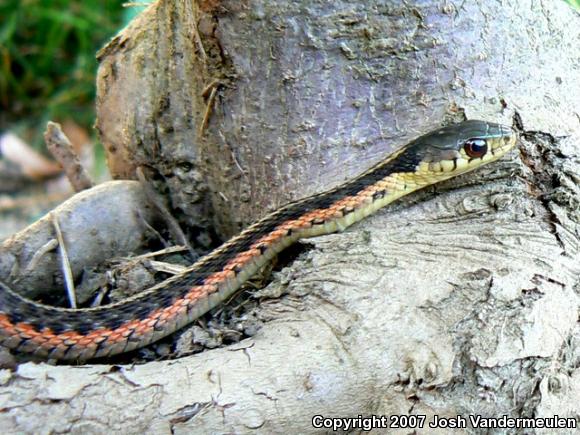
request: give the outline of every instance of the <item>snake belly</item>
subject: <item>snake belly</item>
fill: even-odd
[[[123,301],[94,308],[70,309],[47,306],[24,298],[0,281],[0,344],[13,350],[52,359],[82,361],[129,351],[152,343],[187,325],[231,296],[243,283],[281,251],[298,240],[342,230],[402,196],[421,188],[472,170],[501,157],[515,145],[517,136],[511,128],[490,122],[471,120],[438,129],[414,140],[388,156],[362,174],[335,188],[286,205],[266,216],[192,265],[184,272]]]

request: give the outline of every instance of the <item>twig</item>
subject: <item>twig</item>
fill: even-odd
[[[247,181],[247,185],[251,185],[249,178],[246,172],[242,167],[238,160],[232,147],[227,140],[221,130],[219,130],[218,133],[223,142],[228,148],[230,152],[233,161],[240,172],[240,173]]]
[[[147,229],[153,233],[158,239],[166,248],[171,246],[169,241],[168,241],[144,218],[139,211],[137,213],[139,217]]]
[[[155,271],[168,273],[174,275],[180,274],[185,272],[188,268],[188,267],[176,264],[170,263],[151,260],[149,263],[151,267],[155,269]]]
[[[28,264],[25,269],[23,275],[25,275],[31,272],[36,268],[38,263],[41,259],[46,253],[51,251],[58,246],[59,242],[55,239],[51,239],[36,251]]]
[[[188,247],[184,246],[176,245],[178,246],[173,246],[159,250],[154,252],[150,252],[137,256],[133,257],[133,259],[138,260],[150,258],[179,252],[186,251]]]
[[[209,122],[209,119],[212,113],[214,101],[215,101],[215,97],[217,93],[217,87],[214,86],[211,90],[208,99],[205,112],[200,126],[199,133],[200,136],[203,136]]]
[[[171,214],[164,204],[162,199],[158,193],[152,188],[143,171],[142,167],[138,167],[136,170],[136,175],[142,186],[147,197],[151,202],[159,211],[166,222],[169,230],[176,241],[181,244],[186,246],[191,255],[195,259],[197,259],[198,255],[190,245],[184,233],[176,219]]]
[[[193,37],[195,44],[197,47],[203,61],[207,61],[207,55],[203,45],[201,37],[199,33],[197,24],[194,23],[192,27],[193,31]]]
[[[61,264],[63,273],[65,280],[65,284],[69,301],[71,308],[77,308],[76,297],[76,293],[73,279],[67,252],[63,236],[59,225],[57,216],[55,213],[51,213],[51,219],[53,223],[56,233],[61,255]]]
[[[76,153],[70,141],[62,131],[60,124],[49,121],[44,136],[47,147],[56,159],[62,166],[74,190],[77,192],[90,188],[94,185],[90,177],[80,162]]]
[[[199,14],[199,10],[197,7],[192,14],[186,14],[186,28],[191,29],[191,37],[197,49],[198,54],[201,59],[203,66],[207,63],[208,56],[203,44],[203,42],[200,31],[200,25],[201,19]],[[214,33],[208,29],[205,29],[204,34],[211,37],[211,33]]]
[[[214,79],[203,89],[201,94],[203,98],[207,98],[210,94],[211,91],[216,88],[223,83],[222,82],[221,80],[216,78],[217,79]]]
[[[101,305],[104,298],[108,291],[109,290],[105,288],[101,288],[93,300],[90,305],[92,307],[97,307]]]

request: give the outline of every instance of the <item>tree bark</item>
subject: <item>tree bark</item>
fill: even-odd
[[[344,233],[312,239],[307,252],[274,277],[254,315],[263,325],[256,335],[237,344],[180,359],[133,366],[88,365],[73,367],[26,363],[13,372],[0,371],[2,387],[0,425],[12,432],[242,433],[327,432],[312,426],[312,416],[405,415],[446,416],[465,415],[525,417],[580,417],[580,329],[578,325],[580,278],[580,129],[578,121],[577,46],[580,18],[562,2],[503,1],[447,2],[396,1],[388,2],[237,1],[157,2],[101,52],[98,125],[115,175],[128,178],[141,165],[153,170],[186,228],[216,225],[222,237],[285,201],[338,184],[420,133],[449,120],[463,117],[510,121],[516,111],[526,128],[517,150],[498,163],[415,194]],[[206,213],[206,220],[192,222],[197,213]]]

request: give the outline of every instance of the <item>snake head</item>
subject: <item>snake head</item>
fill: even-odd
[[[482,165],[498,159],[515,146],[517,139],[517,134],[512,128],[499,124],[476,120],[471,120],[448,126],[434,131],[419,138],[411,144],[411,149],[421,158],[418,167],[418,171],[443,179],[473,170]]]

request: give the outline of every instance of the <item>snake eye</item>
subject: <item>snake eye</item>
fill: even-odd
[[[486,140],[482,139],[468,139],[463,145],[465,153],[471,158],[479,158],[486,154],[487,150],[487,144]]]

